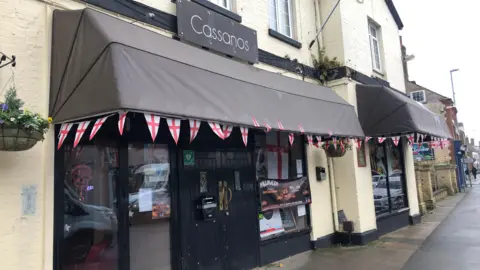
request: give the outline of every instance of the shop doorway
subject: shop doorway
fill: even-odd
[[[187,150],[182,150],[179,173],[180,185],[180,212],[182,231],[182,263],[184,269],[251,269],[257,266],[258,242],[258,222],[257,211],[258,207],[255,192],[255,171],[252,160],[252,153],[245,149],[239,150],[211,151],[206,152]],[[201,210],[202,205],[202,197],[211,203]],[[212,215],[207,215],[205,211]]]

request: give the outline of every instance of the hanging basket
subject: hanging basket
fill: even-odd
[[[37,131],[30,132],[17,125],[12,125],[0,124],[0,151],[24,151],[30,149],[39,141],[43,139],[43,137],[41,133]]]

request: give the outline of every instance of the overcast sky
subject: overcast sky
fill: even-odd
[[[407,48],[407,54],[414,54],[416,58],[408,63],[410,79],[427,88],[448,97],[452,97],[450,78],[450,70],[458,67],[459,71],[454,73],[453,77],[455,89],[459,121],[464,122],[467,136],[474,137],[477,145],[480,138],[480,76],[480,0],[457,0],[453,1],[441,0],[393,0],[404,24],[404,28],[401,32],[404,44]]]

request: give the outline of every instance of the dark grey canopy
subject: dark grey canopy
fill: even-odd
[[[322,135],[330,132],[340,136],[363,136],[363,132],[353,107],[330,89],[319,85],[307,83],[253,67],[180,42],[105,14],[89,9],[68,11],[55,10],[53,24],[50,113],[56,123],[76,120],[123,110],[155,113],[159,115],[206,120],[249,126],[253,125],[252,116],[256,118],[261,125],[267,124],[275,129],[278,121],[282,123],[285,130],[298,131],[301,124],[305,132]]]
[[[357,106],[359,119],[366,136],[376,137],[380,136],[402,134],[416,132],[431,135],[442,138],[451,138],[448,128],[444,119],[429,110],[421,104],[413,100],[404,94],[390,88],[383,86],[375,86],[358,84],[356,87],[357,97]]]

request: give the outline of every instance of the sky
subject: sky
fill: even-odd
[[[405,27],[400,32],[407,50],[407,54],[414,54],[416,58],[408,63],[409,73],[409,79],[429,89],[448,97],[452,98],[452,90],[450,78],[450,69],[460,69],[453,74],[455,93],[459,121],[464,123],[466,132],[468,137],[474,137],[477,145],[480,138],[480,83],[480,24],[480,0],[457,0],[453,1],[441,0],[393,0]]]

